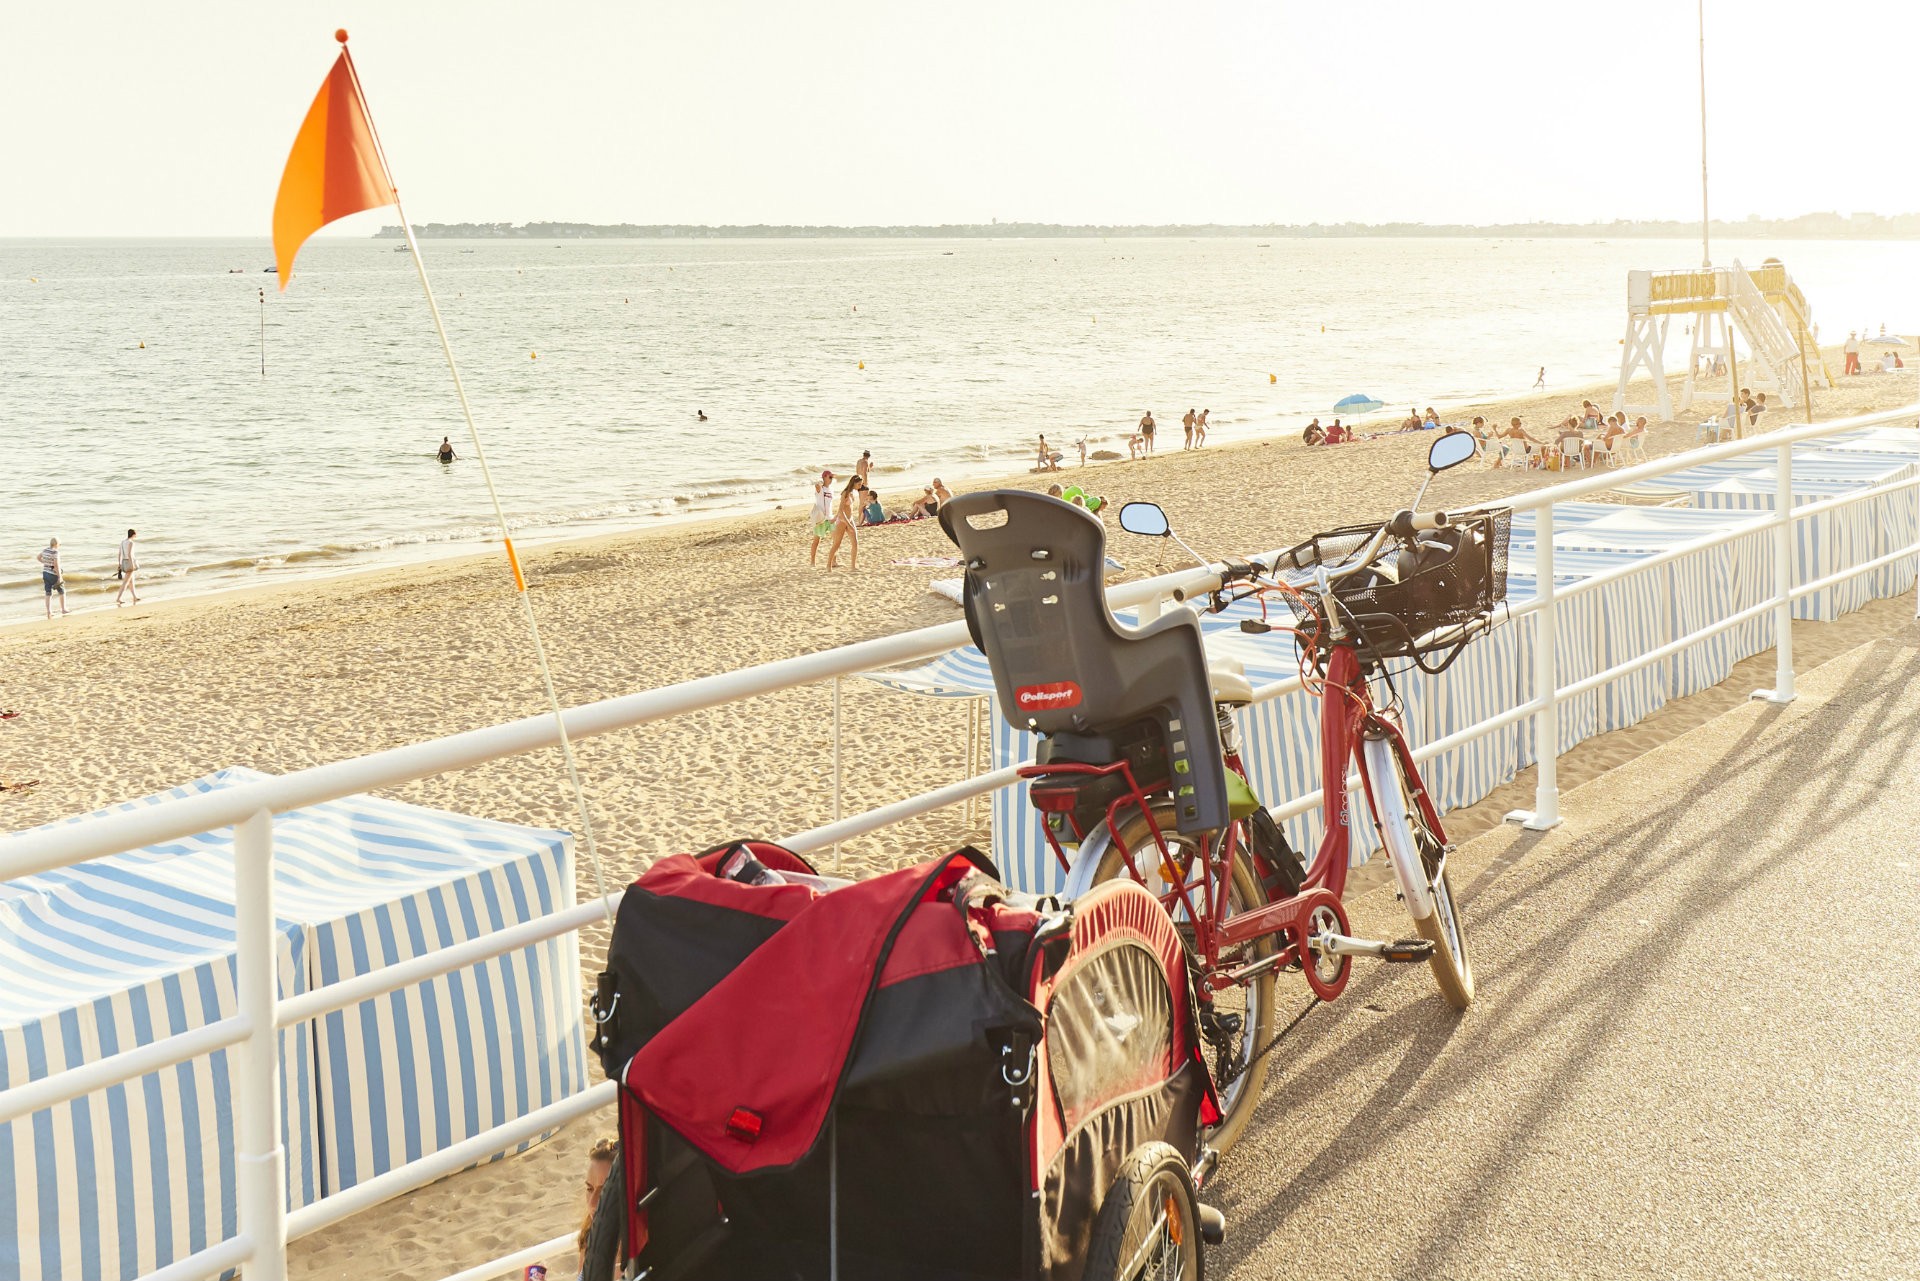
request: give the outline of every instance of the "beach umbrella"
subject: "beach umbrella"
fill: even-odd
[[[1333,408],[1337,411],[1348,412],[1369,412],[1383,407],[1384,403],[1364,394],[1352,394],[1338,401]]]

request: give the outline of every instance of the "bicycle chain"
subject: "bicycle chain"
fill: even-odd
[[[1224,1088],[1249,1071],[1295,1029],[1314,1008],[1323,1002],[1317,997],[1313,997],[1306,1006],[1259,1051],[1248,1058],[1243,1066],[1238,1067],[1220,1080],[1219,1085]]]

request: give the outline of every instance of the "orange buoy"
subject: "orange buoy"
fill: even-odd
[[[865,370],[864,361],[860,361],[858,364],[858,370]]]

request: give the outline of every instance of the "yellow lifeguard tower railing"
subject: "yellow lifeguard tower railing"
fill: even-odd
[[[1660,420],[1670,420],[1675,412],[1664,366],[1664,353],[1673,316],[1692,316],[1690,354],[1678,409],[1690,409],[1704,357],[1725,368],[1729,386],[1763,390],[1788,407],[1801,403],[1803,382],[1833,386],[1832,374],[1817,346],[1817,332],[1806,298],[1778,260],[1770,259],[1751,272],[1736,259],[1730,268],[1628,272],[1628,319],[1614,408],[1619,411],[1656,413]],[[1628,387],[1641,373],[1651,376],[1655,401],[1645,405],[1628,404]],[[1732,340],[1736,328],[1747,351],[1747,369],[1743,376]]]

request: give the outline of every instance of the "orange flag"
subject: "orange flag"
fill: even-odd
[[[397,202],[397,194],[383,162],[341,31],[335,34],[344,47],[315,98],[293,144],[276,199],[273,222],[273,238],[280,290],[288,288],[295,256],[307,237],[327,224],[354,213]]]

